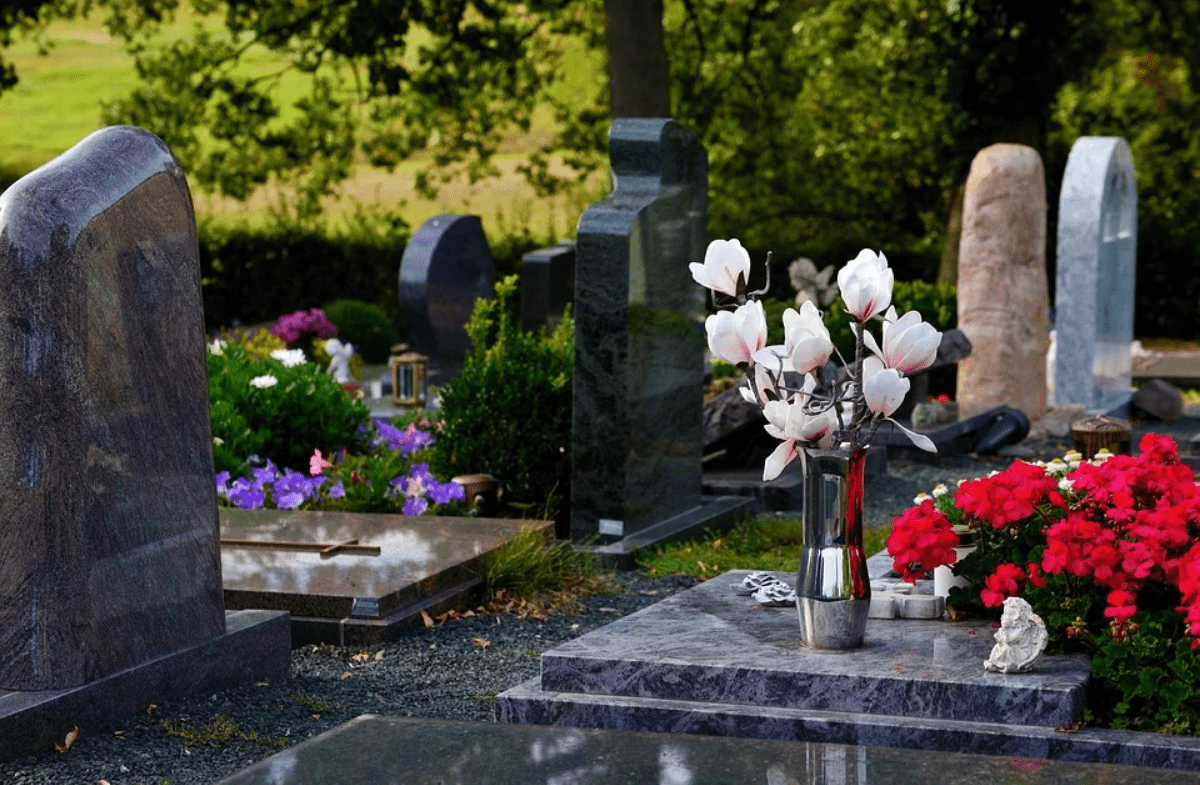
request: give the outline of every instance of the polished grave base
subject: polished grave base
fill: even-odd
[[[575,785],[613,785],[631,783],[687,783],[691,785],[726,785],[733,783],[855,785],[969,785],[998,782],[1061,785],[1091,783],[1153,785],[1200,781],[1198,775],[1091,763],[1044,761],[834,744],[741,739],[409,719],[365,715],[260,762],[221,782],[227,785],[340,785],[344,783],[571,783]]]
[[[275,611],[239,611],[226,613],[226,633],[217,637],[75,688],[37,691],[0,691],[0,758],[51,752],[75,727],[84,735],[111,726],[123,718],[146,709],[151,704],[286,676],[289,667],[291,649],[287,614]]]
[[[602,567],[626,570],[634,568],[638,551],[657,544],[698,537],[709,531],[728,531],[741,518],[752,513],[755,508],[753,499],[742,496],[702,496],[698,506],[665,519],[660,522],[603,545],[580,547],[594,555]]]
[[[981,666],[994,644],[990,624],[869,619],[863,647],[847,652],[811,651],[800,644],[797,611],[793,608],[762,608],[731,590],[746,573],[734,570],[542,654],[542,675],[498,695],[495,714],[501,722],[796,740],[1104,762],[1200,770],[1200,740],[1134,733],[1056,730],[1082,718],[1089,663],[1084,656],[1044,657],[1030,674],[985,673]]]
[[[545,536],[553,536],[553,523],[499,519],[220,508],[222,576],[226,608],[287,610],[291,615],[293,645],[324,642],[340,645],[364,645],[392,639],[411,626],[423,624],[422,613],[433,616],[451,609],[468,607],[477,600],[481,584],[477,568],[481,557],[511,541],[523,528],[534,527]],[[333,547],[354,542],[355,548]]]

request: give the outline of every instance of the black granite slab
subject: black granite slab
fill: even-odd
[[[227,785],[285,785],[363,783],[555,783],[578,785],[657,783],[665,785],[725,785],[745,783],[835,785],[961,785],[980,783],[1075,785],[1090,783],[1154,785],[1199,782],[1198,775],[1109,765],[959,754],[913,749],[905,750],[823,743],[705,737],[407,719],[365,715],[273,756],[223,781]]]
[[[290,664],[290,633],[287,613],[275,611],[238,611],[226,613],[224,634],[74,688],[28,691],[0,691],[0,759],[52,751],[74,727],[83,735],[111,727],[123,718],[146,709],[149,704],[285,677]]]

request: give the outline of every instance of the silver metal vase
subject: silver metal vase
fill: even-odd
[[[864,473],[867,455],[867,448],[824,450],[803,448],[801,457],[804,480],[803,518],[801,549],[796,588],[802,642],[810,648],[840,650],[856,648],[862,644],[871,600],[869,577],[862,537],[864,498]]]

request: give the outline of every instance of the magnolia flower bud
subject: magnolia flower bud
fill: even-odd
[[[761,302],[753,301],[744,304],[733,311],[721,311],[706,318],[705,324],[710,352],[715,356],[731,364],[741,367],[747,367],[753,363],[752,358],[754,354],[765,346],[767,338],[767,327],[765,315]]]
[[[718,239],[711,242],[706,251],[703,264],[691,263],[689,267],[695,281],[705,287],[730,296],[736,296],[740,289],[744,291],[749,275],[751,261],[748,253],[737,239],[723,240]]]
[[[868,249],[863,249],[856,258],[848,262],[839,272],[837,278],[838,286],[849,313],[858,321],[865,321],[887,309],[890,305],[894,280],[893,273],[888,266],[886,258],[882,253],[876,254]]]

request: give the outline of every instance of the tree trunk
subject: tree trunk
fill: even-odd
[[[663,0],[605,0],[613,117],[670,117],[667,57],[664,44],[662,23]]]
[[[938,283],[945,282],[957,286],[959,259],[959,247],[961,239],[965,185],[965,178],[955,189],[947,222],[945,242],[937,277]]]

